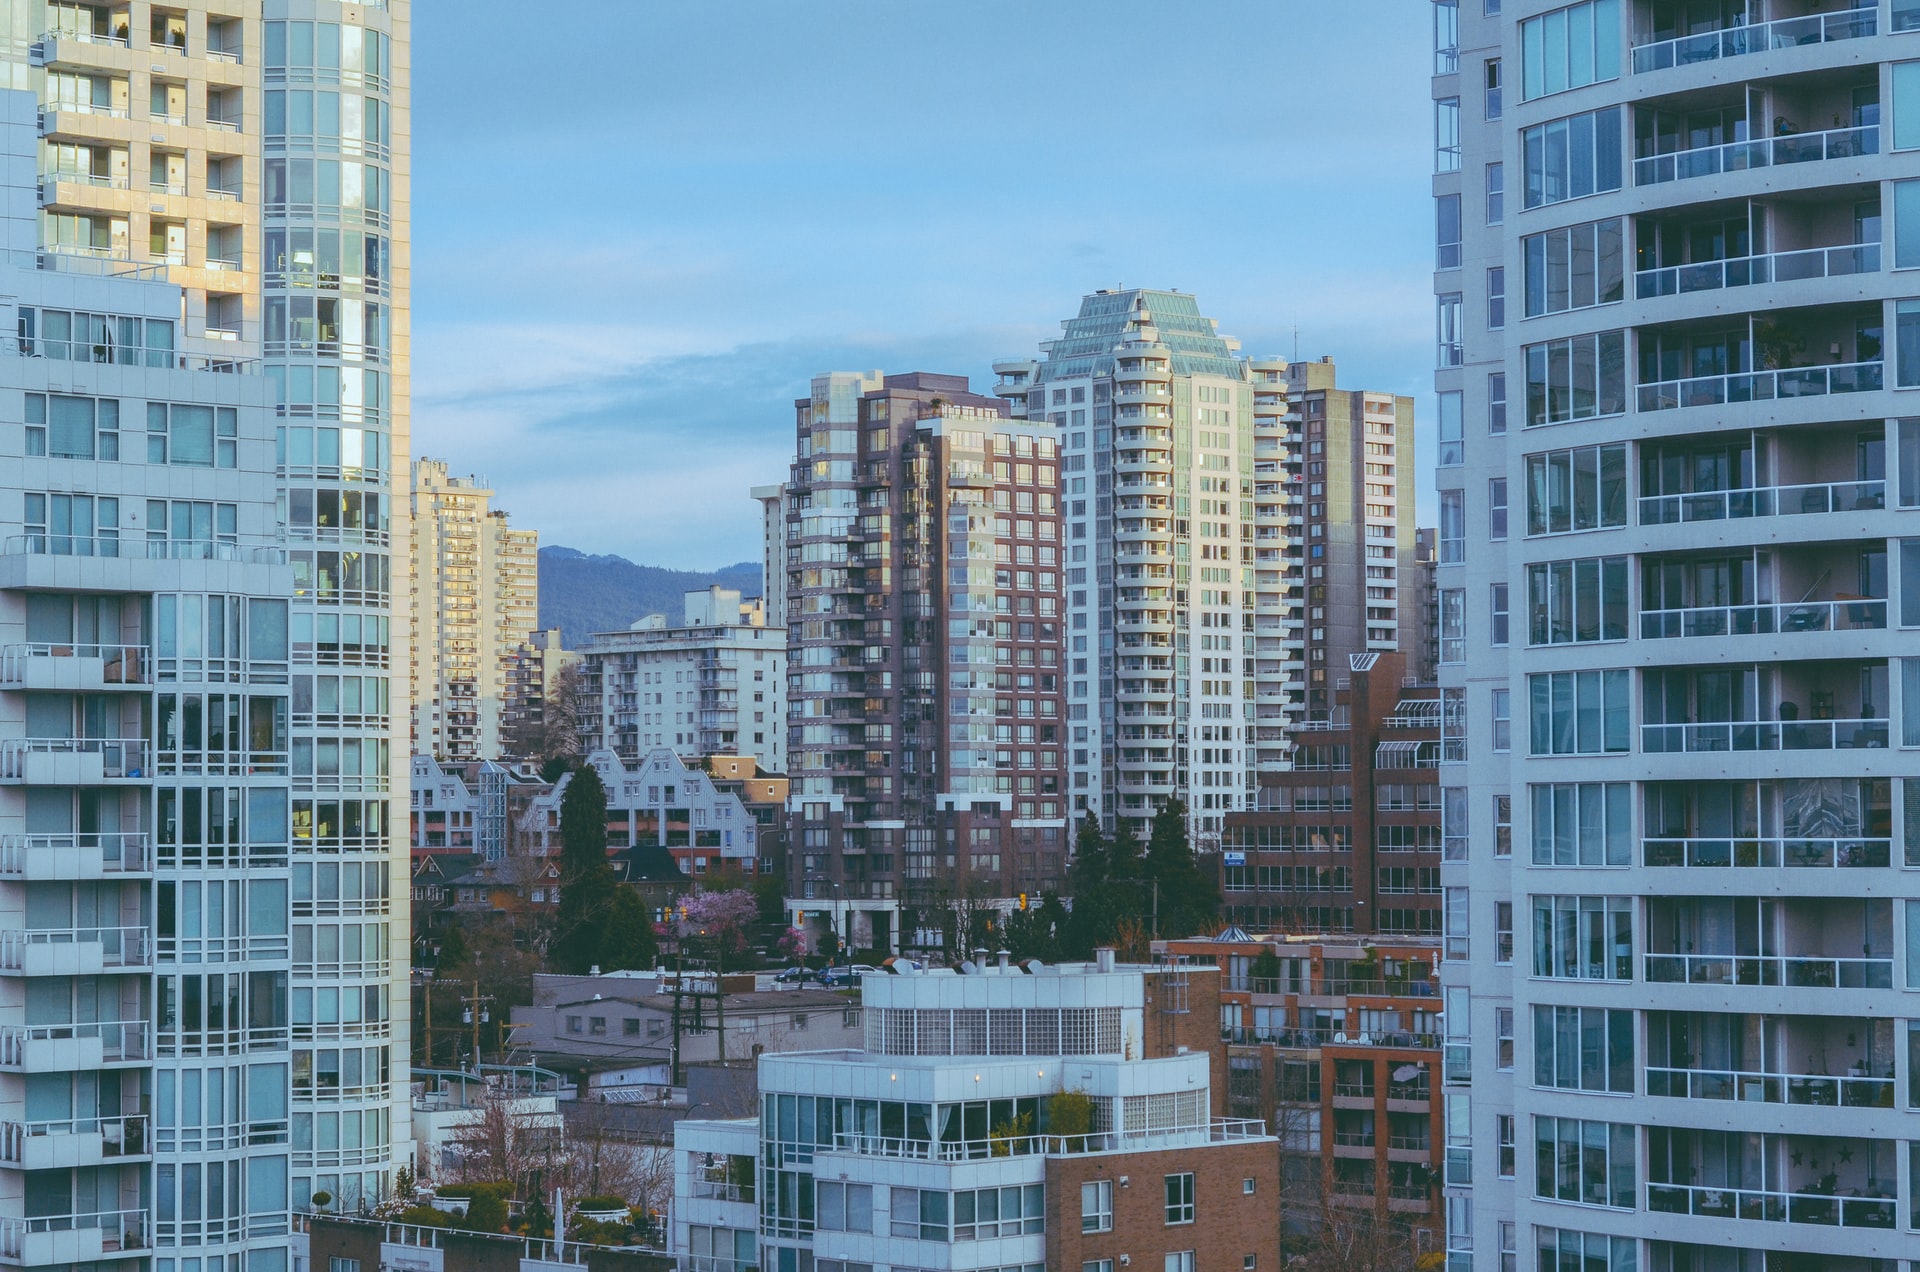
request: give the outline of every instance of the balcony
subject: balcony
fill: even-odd
[[[141,688],[152,684],[149,649],[142,645],[35,642],[0,646],[0,687],[73,692],[94,692],[117,688]]]
[[[0,974],[27,976],[85,976],[151,967],[154,950],[147,927],[107,927],[0,931]]]
[[[29,1122],[0,1122],[0,1164],[23,1170],[64,1169],[94,1167],[146,1156],[150,1151],[145,1116],[124,1116]]]
[[[1645,186],[1732,172],[1879,154],[1879,126],[1868,125],[1703,146],[1691,149],[1637,158],[1633,162],[1634,185]]]
[[[82,832],[0,835],[0,876],[32,882],[91,880],[144,874],[151,871],[148,834],[141,832],[111,833]]]
[[[1648,1015],[1647,1052],[1647,1094],[1667,1098],[1734,1101],[1851,1108],[1891,1108],[1894,1104],[1894,1022],[1888,1019],[1790,1015],[1657,1011]]]
[[[0,1261],[34,1267],[76,1264],[148,1249],[149,1216],[147,1210],[121,1210],[39,1217],[0,1219]]]
[[[1651,668],[1643,673],[1642,749],[1649,753],[1879,749],[1889,746],[1885,661],[1874,660],[1808,660],[1719,668]]]
[[[181,540],[154,541],[115,537],[92,538],[68,535],[26,534],[9,536],[0,541],[0,555],[95,557],[114,559],[230,562],[264,564],[286,564],[285,548],[248,545],[225,541]]]
[[[1639,500],[1640,525],[1650,525],[1789,515],[1877,510],[1885,508],[1886,486],[1884,479],[1766,487],[1643,496]]]
[[[1888,779],[1848,777],[1773,780],[1757,782],[1654,782],[1644,786],[1643,864],[1654,867],[1779,869],[1884,868],[1891,862],[1892,790]]]
[[[145,1021],[134,1021],[71,1023],[33,1026],[0,1026],[0,1070],[32,1074],[83,1072],[113,1064],[146,1062],[152,1058]]]
[[[1872,273],[1881,270],[1881,251],[1879,243],[1791,251],[1702,262],[1638,271],[1635,276],[1636,299],[1646,299],[1745,286]]]
[[[1840,1227],[1892,1229],[1896,1223],[1897,1172],[1894,1142],[1853,1136],[1748,1134],[1741,1132],[1653,1127],[1648,1130],[1649,1153],[1648,1209],[1654,1212],[1751,1221],[1795,1223]]]
[[[1877,12],[1871,9],[1783,18],[1779,20],[1672,38],[1635,46],[1632,50],[1632,72],[1638,74],[1775,50],[1870,37],[1877,33]]]
[[[1689,407],[1875,391],[1884,388],[1884,361],[1874,361],[1708,376],[1640,384],[1638,388],[1638,411],[1648,412]]]
[[[149,772],[146,741],[136,738],[30,738],[0,740],[0,782],[61,786],[94,785],[109,781],[144,780]]]
[[[1890,989],[1894,961],[1875,952],[1892,950],[1892,909],[1887,900],[1796,898],[1792,899],[1654,896],[1647,901],[1647,949],[1642,966],[1648,983],[1829,989]]]

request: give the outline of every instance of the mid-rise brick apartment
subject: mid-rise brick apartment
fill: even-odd
[[[1279,1267],[1279,1153],[1260,1121],[1220,1118],[1223,1058],[1217,1037],[1220,973],[1214,968],[1116,966],[1105,951],[1094,964],[995,966],[863,977],[865,1049],[764,1055],[759,1060],[760,1119],[680,1122],[675,1137],[674,1249],[694,1267],[720,1267],[722,1256],[773,1272],[846,1272],[853,1267],[993,1267],[1001,1270],[1159,1268],[1177,1271]]]
[[[780,558],[768,566],[784,575],[790,655],[788,713],[792,816],[788,895],[817,930],[843,932],[855,946],[894,947],[920,927],[914,911],[958,895],[984,902],[1063,886],[1067,833],[1063,786],[1058,461],[1053,427],[1011,418],[1005,402],[971,392],[966,378],[920,372],[886,377],[876,372],[822,374],[796,404],[796,459],[779,505],[788,512]]]
[[[1223,838],[1222,879],[1227,919],[1251,930],[1433,936],[1440,931],[1439,869],[1443,845],[1441,793],[1436,777],[1448,727],[1439,689],[1409,681],[1406,655],[1395,653],[1353,655],[1347,675],[1334,683],[1335,702],[1329,721],[1305,721],[1292,736],[1291,769],[1261,774],[1255,810],[1228,815]]]

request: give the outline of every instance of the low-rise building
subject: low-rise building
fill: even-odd
[[[760,1119],[682,1121],[676,1128],[673,1248],[688,1268],[839,1272],[860,1268],[970,1267],[1028,1272],[1095,1266],[1177,1270],[1278,1267],[1279,1155],[1262,1122],[1216,1117],[1223,1093],[1216,1079],[1218,974],[1213,968],[1117,967],[1105,951],[1098,964],[995,966],[863,977],[864,1045],[835,1051],[763,1054],[759,1061]]]

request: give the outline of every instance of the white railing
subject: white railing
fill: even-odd
[[[131,118],[127,108],[101,104],[63,101],[53,101],[41,105],[40,110],[42,114],[67,113],[90,115],[121,119]]]
[[[1851,10],[1830,14],[1814,14],[1690,35],[1638,46],[1632,49],[1632,69],[1635,74],[1785,48],[1869,37],[1877,34],[1877,14],[1873,8]]]
[[[67,171],[53,170],[41,174],[40,178],[41,184],[56,183],[66,183],[113,189],[128,189],[130,184],[128,178],[98,173],[80,173]]]
[[[1650,639],[1827,631],[1881,630],[1887,626],[1887,601],[1879,597],[1844,600],[1646,610],[1641,612],[1641,638]]]
[[[1649,525],[1783,515],[1877,510],[1885,507],[1885,481],[1877,480],[1816,484],[1795,485],[1642,496],[1639,501],[1640,524]]]
[[[152,1054],[147,1044],[147,1022],[133,1020],[108,1022],[81,1022],[33,1026],[0,1026],[0,1067],[19,1068],[25,1063],[27,1046],[36,1042],[57,1042],[96,1039],[101,1040],[105,1062],[115,1062],[150,1059]]]
[[[1891,839],[1883,838],[1648,837],[1642,840],[1644,866],[1660,868],[1884,868],[1891,864]]]
[[[1879,153],[1879,126],[1871,125],[1792,134],[1708,146],[1634,159],[1634,185],[1644,186],[1724,173],[1832,159],[1849,158]]]
[[[108,967],[144,967],[152,962],[152,945],[146,927],[97,927],[89,928],[45,929],[0,931],[0,969],[18,971],[25,965],[30,948],[92,944],[102,946],[104,965]]]
[[[1891,959],[1847,957],[1650,953],[1645,955],[1645,979],[1650,983],[1732,986],[1763,986],[1801,988],[1891,989],[1893,963]]]
[[[1894,1080],[1890,1069],[1882,1075],[1869,1075],[1863,1065],[1844,1076],[1814,1075],[1649,1066],[1646,1071],[1648,1095],[1675,1098],[1752,1101],[1801,1105],[1892,1108],[1894,1104]]]
[[[38,533],[8,536],[0,545],[0,555],[42,555],[131,559],[215,561],[263,564],[285,564],[286,549],[218,541],[194,540],[146,540],[130,537],[94,537]]]
[[[1696,724],[1648,724],[1642,726],[1642,750],[1648,753],[1681,753],[1751,751],[1877,749],[1889,746],[1889,722],[1886,718],[1871,719],[1727,722]]]
[[[1647,1207],[1653,1213],[1691,1214],[1696,1216],[1837,1226],[1893,1229],[1896,1224],[1896,1206],[1891,1183],[1885,1184],[1886,1193],[1868,1197],[1838,1196],[1828,1193],[1789,1192],[1650,1182],[1647,1187]]]
[[[60,40],[70,40],[81,43],[121,47],[125,48],[130,45],[127,35],[113,35],[101,33],[60,30],[45,32],[40,38],[41,43]]]
[[[145,740],[136,738],[52,738],[0,739],[0,779],[20,780],[24,775],[28,754],[99,754],[102,758],[103,776],[110,778],[138,778],[148,771]]]
[[[1636,272],[1636,298],[1642,299],[1754,285],[1876,272],[1881,268],[1880,244],[1862,244],[1774,253],[1664,267]]]
[[[148,1211],[139,1209],[27,1218],[0,1218],[0,1257],[15,1261],[21,1260],[27,1251],[29,1234],[87,1231],[100,1231],[102,1251],[116,1252],[146,1249],[148,1242]]]
[[[1071,1135],[1018,1135],[966,1141],[936,1141],[838,1132],[834,1148],[867,1156],[933,1161],[960,1161],[1002,1156],[1076,1154],[1140,1149],[1165,1144],[1224,1142],[1262,1138],[1268,1133],[1261,1119],[1215,1118],[1189,1126],[1132,1132],[1101,1132]]]
[[[0,683],[18,683],[24,680],[28,663],[37,659],[89,658],[102,660],[104,683],[135,685],[147,684],[148,649],[146,645],[48,642],[26,642],[0,647]]]
[[[1866,362],[1729,374],[1650,383],[1638,386],[1638,409],[1643,412],[1707,405],[1714,405],[1881,390],[1884,386],[1884,362]]]
[[[0,1122],[0,1161],[18,1163],[24,1161],[26,1140],[43,1137],[97,1136],[103,1140],[103,1155],[109,1158],[146,1153],[147,1118],[140,1115],[118,1116],[26,1122],[14,1121]]]
[[[37,852],[66,853],[97,849],[102,853],[104,871],[108,873],[138,873],[150,869],[148,854],[148,835],[144,832],[100,833],[87,832],[0,835],[0,876],[19,877],[25,876],[28,854]]]

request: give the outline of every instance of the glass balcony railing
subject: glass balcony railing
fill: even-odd
[[[1799,514],[1876,510],[1886,507],[1885,481],[1875,480],[1823,484],[1795,485],[1643,496],[1639,501],[1640,524],[1648,525]]]
[[[1804,133],[1792,133],[1771,137],[1706,146],[1634,159],[1634,185],[1643,186],[1746,170],[1879,154],[1879,129],[1877,124]]]
[[[1648,1210],[1658,1213],[1685,1214],[1707,1217],[1825,1225],[1830,1226],[1892,1229],[1896,1222],[1896,1205],[1891,1188],[1877,1197],[1846,1197],[1817,1193],[1794,1193],[1707,1186],[1648,1183]]]
[[[1879,243],[1810,249],[1679,265],[1640,271],[1635,274],[1635,298],[1645,299],[1738,287],[1876,272],[1881,269],[1881,251]]]
[[[1635,47],[1632,51],[1632,70],[1637,74],[1778,49],[1869,37],[1877,33],[1877,12],[1873,9],[1856,9],[1830,14],[1814,14],[1678,37]]]
[[[1642,840],[1643,864],[1653,868],[1885,868],[1891,864],[1891,840],[1887,838],[1773,838],[1751,837],[1723,838],[1651,837]]]
[[[1732,606],[1715,606],[1641,611],[1641,638],[1660,639],[1805,632],[1881,630],[1887,626],[1887,601],[1878,597],[1842,600]]]
[[[1684,724],[1648,724],[1642,726],[1642,750],[1648,753],[1684,753],[1746,751],[1877,749],[1889,746],[1889,722],[1885,718],[1873,719],[1787,721],[1757,721]]]
[[[1863,1066],[1845,1076],[1789,1074],[1648,1066],[1646,1073],[1648,1095],[1675,1098],[1750,1101],[1801,1105],[1890,1108],[1894,1106],[1894,1079],[1890,1070],[1878,1075],[1868,1074]]]
[[[1644,956],[1645,979],[1650,983],[1731,986],[1762,986],[1800,988],[1891,989],[1893,964],[1891,959],[1849,957],[1650,953]]]
[[[1638,411],[1647,412],[1689,407],[1881,390],[1884,386],[1884,362],[1866,362],[1707,376],[1640,384],[1638,388]]]

